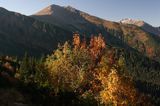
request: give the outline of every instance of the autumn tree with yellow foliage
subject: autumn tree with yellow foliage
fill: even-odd
[[[91,37],[91,38],[88,45],[86,39],[81,40],[80,35],[76,33],[73,37],[73,41],[72,45],[67,42],[62,46],[59,46],[59,48],[46,58],[45,67],[46,65],[49,75],[50,83],[53,87],[55,93],[68,91],[77,93],[81,98],[85,97],[89,94],[93,95],[93,96],[97,101],[97,103],[101,103],[103,105],[111,105],[116,106],[123,105],[121,106],[134,105],[142,105],[146,99],[145,97],[138,93],[139,92],[135,89],[133,79],[129,76],[125,76],[128,74],[121,74],[123,73],[119,70],[123,67],[124,63],[125,65],[123,57],[120,57],[118,61],[114,59],[114,55],[112,50],[108,51],[106,49],[106,44],[104,39],[100,33],[99,36],[95,36]],[[146,102],[146,105],[148,105],[148,102]]]

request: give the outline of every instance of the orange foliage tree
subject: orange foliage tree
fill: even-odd
[[[138,96],[138,93],[134,86],[134,84],[131,78],[120,74],[119,69],[124,63],[123,62],[123,58],[119,61],[114,60],[114,54],[112,50],[108,51],[106,51],[106,44],[104,39],[100,33],[99,36],[92,36],[88,46],[86,39],[81,40],[79,34],[76,33],[73,37],[73,47],[67,42],[62,46],[59,47],[52,55],[48,56],[46,60],[46,64],[45,64],[48,70],[50,76],[51,82],[54,88],[58,89],[57,92],[61,91],[62,90],[75,92],[84,97],[88,92],[93,95],[99,102],[100,100],[102,104],[109,105],[109,104],[117,106],[118,105],[130,105],[134,104],[139,105],[141,102],[142,104],[141,97],[142,96]]]

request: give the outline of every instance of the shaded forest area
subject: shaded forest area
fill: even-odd
[[[125,49],[111,46],[107,44],[104,39],[101,35],[91,37],[90,40],[83,38],[81,40],[79,34],[75,34],[73,37],[73,42],[66,42],[62,45],[59,44],[57,49],[52,52],[52,54],[47,55],[40,58],[31,57],[26,54],[22,59],[16,57],[2,56],[0,60],[0,92],[2,95],[0,98],[0,103],[5,106],[6,105],[12,106],[18,104],[34,105],[43,106],[54,106],[52,105],[61,106],[78,106],[89,105],[93,106],[102,105],[120,106],[129,105],[133,106],[138,105],[147,106],[156,105],[160,104],[160,85],[159,81],[160,75],[160,64],[157,62],[146,57],[140,53],[136,51],[129,51]]]

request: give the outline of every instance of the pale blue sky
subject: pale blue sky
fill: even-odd
[[[118,21],[124,18],[140,19],[145,21],[153,25],[154,26],[160,26],[160,0],[0,0],[0,7],[3,7],[9,10],[18,12],[26,15],[30,15],[44,8],[49,5],[54,4],[65,6],[69,5],[78,9],[86,12],[91,14],[105,19],[114,21]]]

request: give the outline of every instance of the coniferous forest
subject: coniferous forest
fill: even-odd
[[[21,102],[28,105],[59,106],[79,106],[88,105],[94,106],[101,105],[126,106],[130,105],[141,106],[139,105],[145,106],[158,105],[160,102],[159,98],[160,94],[159,78],[160,74],[159,73],[160,67],[159,63],[148,58],[135,51],[129,52],[123,49],[119,48],[113,47],[107,44],[101,34],[94,36],[88,39],[81,37],[78,33],[74,34],[72,42],[67,41],[63,44],[59,44],[56,49],[50,54],[35,58],[27,55],[27,52],[24,57],[20,58],[16,57],[2,56],[0,60],[0,83],[1,89],[0,91],[2,95],[0,98],[2,105],[6,105],[5,103],[10,106],[14,102],[15,104]],[[8,96],[6,93],[3,92],[8,92]]]
[[[160,106],[160,28],[159,24],[160,15],[158,14],[160,9],[160,1],[144,0],[105,0],[101,1],[95,0],[16,0],[0,0],[0,106]]]

